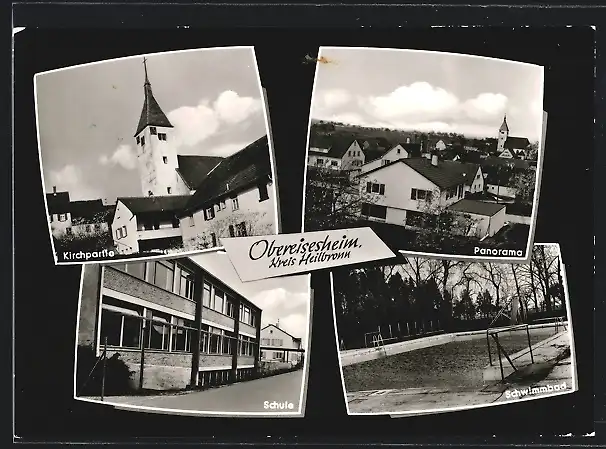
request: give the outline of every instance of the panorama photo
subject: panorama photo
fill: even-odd
[[[467,55],[411,50],[324,47],[320,49],[312,99],[308,143],[304,225],[305,231],[369,226],[391,247],[402,252],[451,257],[488,258],[523,261],[529,258],[538,203],[546,115],[543,111],[543,67],[524,63]]]

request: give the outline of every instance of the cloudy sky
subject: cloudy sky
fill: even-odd
[[[136,161],[134,135],[144,102],[144,69],[142,56],[92,64],[39,74],[35,77],[41,154],[45,187],[48,193],[55,185],[59,191],[69,190],[72,200],[106,198],[113,200],[118,196],[142,196]],[[212,49],[147,55],[148,72],[154,96],[175,127],[178,154],[228,156],[267,133],[260,84],[253,51],[249,48],[231,49]]]
[[[275,324],[279,318],[279,327],[294,336],[302,339],[302,344],[306,345],[309,322],[308,310],[310,299],[308,275],[300,275],[272,278],[242,283],[227,254],[223,252],[212,252],[189,257],[197,264],[247,298],[254,304],[262,309],[262,327],[271,324]]]
[[[330,62],[318,65],[313,97],[312,118],[338,121],[365,126],[376,126],[409,130],[454,132],[477,137],[496,137],[505,112],[511,136],[526,137],[532,142],[539,141],[542,129],[543,91],[543,67],[508,61],[452,54],[405,50],[394,50],[324,47],[319,53]]]

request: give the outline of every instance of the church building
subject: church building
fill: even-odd
[[[247,147],[226,158],[214,156],[188,155],[178,155],[175,128],[154,96],[147,72],[147,61],[144,57],[144,101],[142,111],[134,134],[141,187],[141,197],[118,197],[111,228],[114,244],[119,254],[175,250],[184,247],[183,218],[192,216],[198,211],[209,207],[204,197],[212,195],[211,209],[216,202],[220,208],[228,199],[232,206],[237,203],[237,190],[247,189],[253,185],[260,189],[263,201],[271,196],[270,207],[274,207],[273,194],[265,195],[265,188],[272,185],[269,149],[266,135]],[[250,229],[250,223],[240,216],[237,223],[225,223],[225,229],[213,229],[203,240],[204,248],[219,245],[219,236],[235,236],[234,228],[241,227],[242,231],[237,235],[245,235],[244,226]],[[198,245],[187,249],[201,249],[200,240],[195,238],[201,224],[196,226],[187,219],[187,241]],[[206,181],[212,171],[212,187]],[[251,171],[251,166],[265,168]],[[204,192],[197,192],[202,185]],[[273,223],[273,214],[269,213]],[[264,202],[263,209],[268,208]]]
[[[519,159],[525,159],[530,145],[530,143],[528,139],[524,137],[514,137],[509,135],[509,129],[505,115],[502,124],[499,129],[497,145],[497,154],[502,158],[506,158],[510,159],[514,158]]]

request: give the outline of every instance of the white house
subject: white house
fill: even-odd
[[[109,232],[109,226],[107,218],[111,210],[111,206],[106,206],[101,199],[96,200],[70,201],[69,192],[57,192],[56,186],[53,186],[53,193],[46,195],[49,219],[51,227],[51,233],[56,238],[60,238],[66,235],[71,235],[79,237],[83,237],[90,236],[105,232]]]
[[[279,327],[279,322],[276,324],[270,324],[261,329],[260,335],[261,357],[261,362],[271,362],[282,363],[287,362],[293,365],[297,364],[302,358],[302,354],[300,351],[302,347],[302,343],[301,339],[293,336]]]
[[[220,246],[220,237],[232,237],[273,234],[277,232],[275,212],[276,204],[268,141],[268,136],[263,136],[243,149],[221,161],[205,178],[198,186],[195,194],[190,197],[178,215],[185,249],[192,250]]]
[[[71,217],[69,192],[57,192],[56,186],[53,186],[53,194],[46,194],[46,199],[51,232],[54,237],[58,238],[71,231]]]
[[[183,241],[180,226],[180,222],[177,215],[185,206],[190,197],[189,195],[181,196],[172,195],[170,196],[131,197],[118,198],[111,227],[114,244],[117,253],[125,255],[143,252],[164,251],[173,248],[181,248]]]
[[[468,236],[473,236],[481,239],[486,237],[490,237],[497,233],[505,224],[506,218],[506,205],[472,200],[467,199],[463,199],[448,207],[449,210],[462,213],[470,217],[473,221],[472,228],[468,231]]]
[[[308,153],[308,165],[321,168],[328,168],[338,170],[343,170],[358,169],[365,163],[365,155],[360,144],[357,140],[348,140],[340,138],[336,139],[328,140],[313,139],[310,145]]]
[[[446,149],[447,147],[446,143],[442,140],[441,139],[437,141],[435,145],[435,149],[438,151],[442,151]]]
[[[399,143],[378,158],[367,162],[361,166],[361,173],[365,173],[381,166],[386,165],[396,160],[404,158],[419,157],[421,156],[421,144],[405,143]]]
[[[416,227],[425,213],[435,213],[438,208],[446,208],[462,200],[467,195],[484,191],[484,179],[480,165],[446,161],[439,161],[435,154],[430,160],[426,158],[411,158],[398,160],[365,173],[360,176],[363,192],[366,199],[362,206],[362,215],[366,218],[404,226]]]

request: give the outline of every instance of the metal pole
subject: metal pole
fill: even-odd
[[[141,334],[142,334],[141,342],[140,363],[139,390],[143,390],[144,374],[144,370],[145,350],[146,330],[148,326],[146,324],[146,320],[144,316],[141,322],[142,324]]]
[[[493,337],[494,337],[496,342],[498,355],[500,368],[501,378],[502,376],[502,380],[504,383],[504,373],[502,361],[500,344],[499,343],[498,339],[498,335],[494,335]]]
[[[488,331],[487,330],[486,336],[488,351],[489,359],[489,363],[491,367],[492,365],[491,349],[490,344],[490,339]]]
[[[529,332],[529,328],[530,327],[526,326],[527,336],[529,348],[531,359],[531,363],[534,363],[534,359],[532,349]]]
[[[102,401],[104,400],[105,390],[106,364],[107,366],[107,341],[108,337],[106,336],[104,339],[103,364],[102,373],[101,398],[101,402]]]

